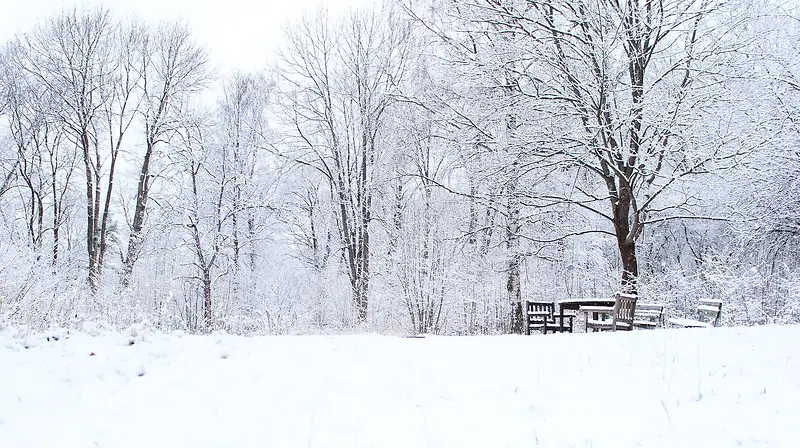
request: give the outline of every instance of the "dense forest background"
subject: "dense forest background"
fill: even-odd
[[[487,334],[521,332],[522,303],[528,299],[610,296],[619,289],[637,292],[643,301],[664,303],[671,315],[691,314],[700,298],[722,299],[726,325],[800,322],[800,146],[800,10],[791,2],[733,0],[405,0],[335,15],[320,9],[287,26],[277,61],[259,72],[218,75],[210,68],[209,56],[184,23],[144,23],[104,9],[66,10],[2,45],[0,61],[0,325],[70,326],[96,320],[118,328],[139,322],[165,330],[269,333],[377,331],[391,333]]]

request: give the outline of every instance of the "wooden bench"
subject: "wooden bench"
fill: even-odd
[[[652,329],[662,327],[664,326],[663,314],[664,306],[659,304],[646,304],[642,303],[636,305],[633,323],[633,326],[637,328],[648,329]]]
[[[671,318],[667,321],[673,325],[685,328],[709,328],[718,326],[721,314],[722,302],[721,300],[709,299],[700,300],[697,310],[698,319],[678,318]]]

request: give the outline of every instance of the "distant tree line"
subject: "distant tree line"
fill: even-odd
[[[320,10],[289,25],[274,63],[261,72],[214,75],[207,52],[182,22],[155,24],[120,19],[107,9],[66,10],[3,44],[0,62],[0,325],[77,326],[91,320],[121,327],[139,321],[166,330],[262,333],[366,331],[460,334],[522,333],[525,300],[612,295],[617,289],[636,293],[649,302],[662,302],[673,315],[690,314],[699,298],[723,299],[726,324],[800,323],[800,212],[800,126],[800,9],[769,1],[677,0],[554,0],[404,1],[336,15]]]

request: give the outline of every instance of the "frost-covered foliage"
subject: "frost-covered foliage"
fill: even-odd
[[[254,334],[377,332],[396,333],[489,334],[520,332],[524,300],[609,296],[621,288],[637,289],[642,301],[664,303],[670,316],[693,316],[700,298],[722,299],[724,324],[800,323],[798,203],[800,85],[797,11],[765,2],[686,1],[640,2],[551,1],[397,2],[340,15],[318,12],[289,25],[274,64],[262,73],[236,73],[212,79],[205,49],[192,38],[191,27],[177,22],[153,26],[100,9],[67,11],[4,43],[0,63],[0,326],[79,328],[91,321],[122,329],[138,323],[166,331]]]

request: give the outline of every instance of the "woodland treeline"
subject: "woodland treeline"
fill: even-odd
[[[521,333],[524,300],[609,296],[620,290],[635,292],[645,301],[664,303],[672,315],[691,313],[700,297],[724,300],[723,321],[732,325],[800,322],[800,109],[800,10],[793,3],[714,0],[404,0],[336,15],[319,9],[288,25],[275,61],[256,73],[215,74],[207,53],[183,22],[153,24],[124,18],[107,9],[66,10],[2,44],[0,66],[0,326],[71,327],[90,321],[121,327],[136,323],[195,332],[223,330],[242,334],[365,331],[464,334]]]

